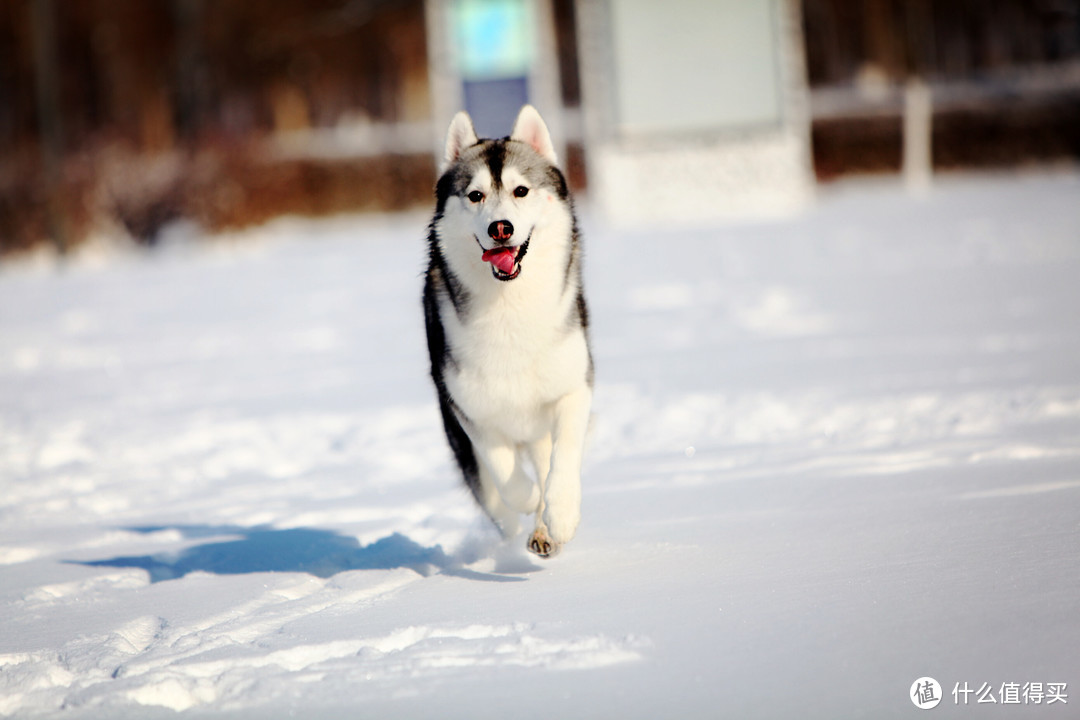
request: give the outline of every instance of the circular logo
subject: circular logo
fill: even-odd
[[[909,693],[909,697],[915,706],[921,709],[930,709],[936,707],[942,699],[942,693],[940,684],[934,679],[930,677],[921,677],[912,684]]]

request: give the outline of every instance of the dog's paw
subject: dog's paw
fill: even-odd
[[[530,537],[527,546],[529,551],[541,557],[547,558],[556,555],[560,549],[560,545],[551,540],[545,530],[541,528],[537,528]]]

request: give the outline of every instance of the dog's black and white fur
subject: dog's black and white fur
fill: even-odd
[[[447,135],[444,166],[436,187],[437,208],[429,230],[429,263],[424,291],[424,307],[432,374],[450,447],[477,502],[508,538],[520,532],[520,514],[535,514],[535,526],[526,546],[537,555],[550,556],[573,537],[580,523],[580,474],[593,388],[593,364],[587,336],[588,318],[581,277],[581,244],[565,178],[558,167],[547,127],[534,107],[523,107],[508,138],[478,140],[469,116],[462,111],[453,119]],[[534,478],[524,467],[530,462]]]

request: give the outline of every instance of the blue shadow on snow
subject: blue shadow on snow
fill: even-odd
[[[67,561],[73,564],[96,567],[140,568],[147,571],[152,583],[179,578],[196,571],[227,575],[267,572],[301,572],[322,578],[328,578],[341,572],[353,570],[381,570],[407,568],[425,576],[437,573],[469,579],[498,582],[519,582],[525,578],[477,572],[463,568],[443,551],[441,546],[426,548],[398,532],[363,547],[356,538],[331,531],[305,528],[277,529],[266,527],[206,526],[179,526],[133,527],[126,530],[147,534],[165,530],[178,530],[187,538],[234,536],[241,537],[198,545],[179,552],[88,561]]]

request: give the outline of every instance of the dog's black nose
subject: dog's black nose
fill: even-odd
[[[514,229],[512,223],[507,220],[499,220],[491,223],[488,228],[488,232],[491,238],[496,241],[502,243],[509,241],[512,236]]]

